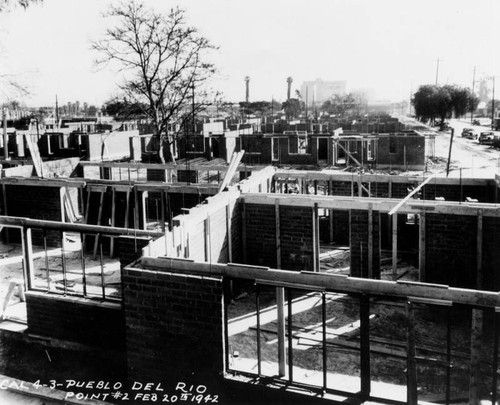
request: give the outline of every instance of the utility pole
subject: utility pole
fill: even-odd
[[[493,85],[492,94],[492,109],[491,128],[494,129],[494,125],[495,109],[495,76],[492,76]]]
[[[56,98],[55,115],[56,125],[54,126],[58,129],[59,127],[59,116],[58,103],[58,99],[56,94]]]
[[[436,76],[435,86],[436,85],[437,87],[438,83],[438,79],[439,69],[439,64],[440,60],[441,59],[437,58]]]
[[[475,80],[476,66],[474,66],[473,75],[472,93],[472,96],[474,96]],[[474,111],[472,107],[471,110],[471,125],[473,121],[473,115]]]
[[[446,171],[446,177],[448,177],[449,173],[450,162],[451,158],[452,148],[454,133],[454,128],[451,129],[451,134],[450,141],[448,158],[447,162]]]
[[[2,110],[3,131],[4,154],[4,158],[5,160],[9,160],[8,147],[7,125],[7,111],[6,107],[3,107]]]

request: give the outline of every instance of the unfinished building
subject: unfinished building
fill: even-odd
[[[218,183],[227,167],[192,161],[185,164],[153,166],[107,162],[81,164],[82,178],[49,180],[2,178],[2,237],[23,246],[23,268],[28,334],[117,350],[126,361],[126,374],[130,382],[183,381],[193,386],[202,386],[221,403],[252,403],[265,398],[270,403],[377,401],[383,403],[476,403],[497,400],[499,276],[500,253],[496,247],[500,225],[498,202],[499,177],[490,180],[405,177],[370,174],[295,171],[264,168],[234,167],[235,181],[226,188]],[[49,261],[51,245],[57,247],[57,262]],[[117,265],[106,260],[119,257]]]

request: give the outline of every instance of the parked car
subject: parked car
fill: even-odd
[[[483,132],[479,135],[478,142],[481,144],[493,145],[494,136],[494,132],[490,132],[492,131],[488,132]]]
[[[472,125],[481,125],[481,123],[478,119],[474,119],[472,123]]]
[[[476,133],[475,129],[471,128],[464,128],[462,132],[461,136],[466,138],[469,139],[477,139],[478,137],[477,133]]]

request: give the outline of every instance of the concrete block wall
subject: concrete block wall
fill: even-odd
[[[427,213],[425,226],[426,240],[425,248],[426,260],[426,282],[444,284],[457,287],[473,288],[476,284],[477,268],[477,217],[472,216],[436,214]]]
[[[29,327],[28,333],[41,336],[70,341],[103,348],[121,350],[125,349],[125,318],[120,304],[111,303],[93,302],[87,299],[67,296],[59,296],[51,294],[29,291],[26,295],[27,314]]]
[[[362,277],[367,278],[369,274],[369,248],[368,244],[369,224],[369,211],[359,210],[350,210],[350,236],[351,258],[350,260],[351,276],[356,277]],[[372,211],[372,238],[373,242],[372,249],[372,278],[379,279],[380,275],[380,213],[377,211]]]
[[[202,383],[220,376],[224,369],[223,316],[223,288],[221,278],[201,277],[196,276],[125,268],[122,273],[123,293],[124,300],[123,304],[126,324],[126,338],[129,379],[133,381],[160,382],[168,381],[169,377],[182,382],[182,378],[197,379]]]

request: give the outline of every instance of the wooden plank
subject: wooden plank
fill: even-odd
[[[35,169],[36,175],[41,178],[45,177],[45,175],[43,163],[37,143],[33,140],[32,136],[29,132],[25,137]]]
[[[368,209],[368,278],[372,279],[373,277],[373,208],[372,204],[369,204]]]
[[[285,330],[285,293],[283,287],[277,287],[276,290],[277,321],[278,350],[278,362],[279,376],[283,378],[286,374],[286,354],[285,343],[286,339]]]
[[[362,167],[362,165],[344,146],[340,144],[339,140],[332,138],[333,142],[334,142],[342,149],[343,149],[346,154],[347,155],[360,167]],[[346,164],[348,167],[348,160],[346,157]]]
[[[370,203],[373,204],[374,210],[381,212],[390,212],[400,201],[392,199],[347,197],[343,196],[311,196],[292,194],[294,195],[267,194],[245,193],[245,197],[248,203],[274,205],[276,198],[281,199],[280,205],[289,206],[294,206],[311,207],[318,202],[318,207],[326,209],[349,210],[354,209],[367,210]],[[491,217],[500,217],[500,206],[488,203],[471,204],[454,202],[449,201],[443,202],[439,202],[428,200],[418,200],[418,204],[409,204],[399,210],[400,212],[418,214],[429,211],[438,214],[477,216],[478,210],[482,210],[484,216]]]
[[[480,209],[477,215],[477,256],[476,261],[477,265],[477,274],[476,289],[483,289],[483,265],[482,267],[483,255],[482,253],[483,249],[483,213]]]
[[[112,193],[111,220],[111,226],[113,227],[115,226],[116,206],[116,189],[112,189]],[[113,258],[114,256],[114,238],[112,235],[110,238],[110,257]]]
[[[389,215],[393,215],[394,213],[398,211],[399,208],[410,200],[416,193],[420,191],[420,189],[424,186],[431,180],[435,177],[432,175],[428,177],[414,189],[402,200],[389,212]]]
[[[425,211],[420,214],[419,227],[419,279],[422,283],[426,281],[426,215]]]
[[[276,200],[275,203],[275,233],[276,255],[276,267],[277,269],[281,269],[281,243],[280,222],[279,201],[280,200]]]
[[[228,262],[232,262],[233,261],[232,248],[232,228],[231,207],[231,201],[228,201],[228,203],[226,206],[226,230],[227,238]]]
[[[303,284],[319,291],[331,290],[346,293],[362,293],[399,298],[407,298],[408,296],[450,301],[457,304],[476,305],[487,307],[500,307],[500,293],[452,287],[444,285],[414,282],[398,282],[352,277],[323,273],[316,273],[308,271],[295,271],[272,269],[267,267],[235,264],[221,264],[213,263],[209,265],[201,262],[191,263],[170,258],[166,260],[147,257],[143,257],[140,262],[147,266],[164,270],[173,270],[183,272],[195,272],[208,275],[218,275],[249,280],[255,280],[272,281],[274,286],[283,283],[287,283],[294,288],[301,289]]]
[[[97,224],[99,226],[101,225],[104,197],[104,192],[100,192],[100,201],[98,213]],[[98,247],[100,237],[96,235],[94,243],[93,255],[93,259],[96,260]],[[102,244],[102,239],[101,242]]]
[[[398,215],[397,213],[391,217],[389,217],[389,220],[392,221],[392,277],[393,281],[397,281],[397,265],[398,243]]]

